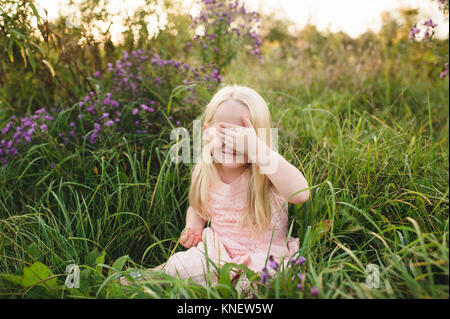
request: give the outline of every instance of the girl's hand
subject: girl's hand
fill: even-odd
[[[258,145],[261,142],[259,138],[257,137],[256,132],[251,123],[249,119],[243,115],[242,120],[245,126],[240,126],[232,124],[226,123],[218,123],[218,130],[226,148],[234,150],[239,153],[249,156],[247,157],[253,162],[255,162],[257,153]]]
[[[187,226],[183,231],[180,238],[180,243],[183,247],[188,248],[194,247],[198,245],[198,243],[202,241],[202,230],[193,228],[191,226]]]
[[[204,133],[203,137],[207,143],[210,143],[212,149],[220,148],[222,144],[222,142],[221,137],[220,137],[216,127],[213,126],[213,127],[206,128]]]

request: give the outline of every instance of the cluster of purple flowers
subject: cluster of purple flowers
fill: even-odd
[[[213,91],[222,79],[215,64],[211,63],[196,67],[173,59],[165,60],[151,50],[144,51],[139,49],[130,53],[124,51],[122,58],[117,60],[115,65],[108,63],[108,71],[112,78],[112,93],[125,101],[141,101],[140,106],[133,108],[132,115],[140,118],[135,118],[136,133],[146,133],[149,127],[156,131],[160,127],[153,124],[161,122],[161,116],[160,111],[165,108],[173,88],[181,84],[188,86],[194,83],[200,83]],[[178,95],[172,102],[173,105],[182,104],[178,107],[174,106],[168,119],[179,126],[185,115],[182,111],[185,106],[197,103],[202,104],[206,102],[200,99],[196,92],[196,88],[192,85],[182,94]],[[140,127],[143,123],[147,127]]]
[[[206,31],[202,35],[196,34],[193,40],[198,42],[203,52],[207,51],[211,52],[212,56],[225,55],[221,50],[230,50],[229,44],[234,35],[238,38],[242,38],[242,41],[248,40],[252,47],[250,52],[258,57],[261,63],[263,63],[263,57],[260,51],[261,39],[257,32],[260,27],[259,13],[252,11],[248,11],[245,7],[244,3],[240,3],[239,0],[230,1],[226,0],[202,0],[202,9],[200,13],[197,17],[193,18],[190,27],[195,30],[198,26],[202,25]],[[189,50],[193,43],[187,42],[187,48]],[[225,48],[224,44],[227,44]]]
[[[431,40],[431,39],[435,32],[434,28],[438,25],[434,23],[433,22],[431,18],[430,19],[426,21],[422,24],[426,27],[425,30],[424,35],[423,35],[425,40]],[[415,24],[410,28],[409,37],[409,41],[413,41],[420,32],[421,31],[417,26],[417,24]]]
[[[108,70],[112,75],[112,93],[124,92],[127,97],[137,97],[143,94],[143,88],[141,84],[143,77],[143,68],[145,65],[145,61],[149,60],[149,55],[145,55],[142,49],[137,50],[133,50],[130,55],[127,51],[122,51],[122,59],[118,59],[115,64],[111,63],[107,63]],[[101,75],[102,74],[98,71],[93,75],[100,79]]]
[[[17,156],[21,148],[31,143],[33,136],[39,135],[47,132],[49,122],[54,121],[54,117],[50,116],[45,108],[40,109],[35,111],[33,115],[29,115],[22,117],[12,116],[9,122],[2,128],[0,133],[1,137],[0,146],[0,161],[3,165],[7,165],[9,160]],[[54,111],[58,111],[55,108]]]
[[[145,52],[140,49],[130,53],[123,51],[122,58],[117,60],[115,64],[107,63],[107,74],[112,80],[111,91],[103,95],[100,89],[96,95],[92,90],[78,103],[81,108],[78,119],[90,117],[90,121],[94,126],[94,131],[89,137],[89,143],[95,144],[100,132],[104,130],[108,133],[110,128],[120,131],[119,127],[114,128],[116,124],[121,123],[121,117],[128,105],[132,105],[131,112],[136,134],[145,134],[151,131],[156,131],[161,128],[162,116],[161,112],[165,109],[171,93],[171,88],[181,84],[188,86],[194,83],[208,84],[208,89],[213,90],[220,82],[222,78],[218,72],[218,68],[212,63],[196,68],[188,64],[173,60],[164,60],[156,53],[149,50]],[[177,95],[177,100],[173,100],[172,104],[182,103],[181,107],[174,107],[168,119],[177,126],[181,125],[183,106],[198,103],[202,103],[206,101],[200,101],[194,86],[189,86],[184,95]],[[98,70],[94,75],[98,80],[104,78]],[[130,129],[122,128],[125,132]]]
[[[303,268],[298,268],[306,263],[306,258],[302,256],[297,257],[299,258],[291,258],[289,263],[291,267],[296,274],[291,278],[294,284],[297,278],[297,282],[296,286],[298,290],[303,290],[305,282],[306,276],[305,274],[300,272]],[[270,278],[269,269],[272,269],[273,271],[277,271],[279,267],[279,264],[272,255],[270,255],[268,264],[269,268],[266,266],[263,267],[261,271],[261,277],[260,284],[266,284]],[[318,289],[312,285],[310,289],[310,294],[314,296],[318,295]]]
[[[432,38],[435,32],[435,27],[438,25],[434,23],[433,22],[431,18],[427,20],[422,24],[426,27],[423,36],[424,39],[430,41]],[[409,34],[409,38],[410,42],[415,40],[417,35],[421,32],[421,31],[420,27],[419,29],[415,23],[410,29]],[[449,65],[450,64],[446,63],[444,69],[440,74],[440,78],[442,78],[446,77],[449,73]],[[448,7],[448,0],[444,1],[439,1],[443,4],[446,4]]]
[[[84,130],[88,130],[92,129],[89,124],[93,123],[93,131],[89,136],[89,142],[92,144],[96,144],[99,134],[102,129],[101,125],[106,129],[121,121],[121,117],[122,113],[120,109],[120,103],[115,99],[113,99],[111,93],[107,93],[103,95],[101,90],[98,90],[98,93],[91,91],[78,103],[80,110],[77,120],[79,123],[79,127],[83,127]],[[76,137],[76,130],[77,124],[73,121],[69,123],[70,127],[69,133],[72,137]],[[84,139],[86,137],[82,134],[80,138]]]
[[[67,144],[69,139],[86,138],[92,144],[113,132],[130,133],[130,124],[135,127],[135,134],[145,134],[151,131],[156,132],[162,128],[162,115],[174,87],[183,84],[187,86],[186,91],[172,99],[172,110],[168,118],[174,125],[178,126],[182,124],[183,117],[189,117],[185,109],[196,103],[201,105],[208,101],[201,99],[196,93],[194,84],[200,84],[213,91],[222,80],[217,67],[213,62],[196,68],[190,65],[173,60],[164,60],[157,54],[150,51],[137,50],[130,53],[123,51],[122,59],[116,61],[115,65],[108,63],[108,74],[103,74],[98,70],[92,75],[106,85],[108,80],[107,75],[111,75],[112,84],[110,92],[104,93],[99,89],[90,92],[77,103],[79,108],[78,116],[69,122],[68,132],[58,132],[57,137],[58,141]],[[47,132],[49,121],[54,121],[45,108],[41,108],[32,115],[19,118],[12,116],[10,121],[1,129],[0,150],[0,161],[3,165],[7,164],[9,159],[18,155],[20,148],[31,142],[33,136],[43,132]],[[123,114],[129,112],[128,121],[124,123]],[[59,111],[53,107],[52,111],[55,115]],[[90,133],[86,136],[82,135],[82,131]],[[133,122],[129,122],[130,116]]]

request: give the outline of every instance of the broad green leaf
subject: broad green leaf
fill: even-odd
[[[128,256],[127,255],[119,257],[115,260],[112,266],[113,269],[110,269],[108,273],[108,276],[112,275],[114,271],[114,270],[119,271],[121,271],[125,264],[128,258]]]
[[[96,265],[96,260],[100,255],[99,250],[98,252],[97,248],[95,248],[86,256],[85,260],[85,264],[89,265],[90,266],[95,267]]]
[[[45,265],[39,262],[35,262],[33,265],[24,268],[24,272],[22,282],[23,286],[27,287],[32,286],[37,284],[42,286],[57,287],[57,279],[53,278],[48,280],[45,280],[54,275],[49,268]]]

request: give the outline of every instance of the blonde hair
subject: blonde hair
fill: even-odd
[[[212,98],[207,106],[203,116],[204,123],[209,127],[216,111],[221,104],[226,101],[235,101],[247,107],[251,115],[251,121],[258,137],[262,140],[269,146],[271,146],[271,135],[268,133],[271,127],[271,118],[269,109],[264,99],[254,90],[247,87],[233,84],[220,89]],[[244,210],[248,213],[242,215],[239,224],[240,229],[248,225],[251,235],[257,235],[270,227],[271,215],[269,200],[269,192],[272,184],[265,174],[261,173],[257,165],[250,164],[246,170],[250,171],[250,175],[247,196]],[[218,172],[211,159],[210,144],[203,140],[202,148],[201,161],[195,168],[192,174],[192,180],[189,195],[190,206],[195,209],[200,216],[206,220],[211,220],[207,210],[208,196],[210,184],[213,178],[219,178]],[[259,135],[258,128],[264,128],[267,130],[259,130],[267,133]]]

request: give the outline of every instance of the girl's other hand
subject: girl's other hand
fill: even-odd
[[[202,230],[193,228],[189,226],[187,226],[183,231],[180,238],[180,243],[183,247],[188,248],[195,247],[199,244],[198,243],[202,241]]]

